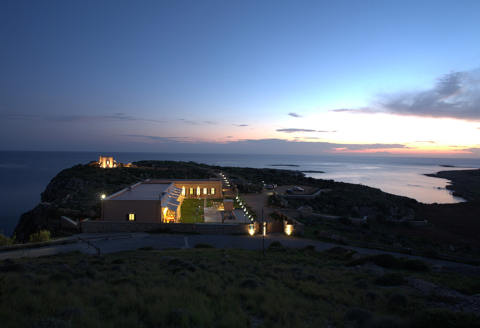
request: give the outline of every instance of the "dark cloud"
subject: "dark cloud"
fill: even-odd
[[[249,125],[247,124],[232,124],[233,126],[240,127],[246,127]]]
[[[181,122],[192,125],[199,125],[199,122],[191,120],[180,118],[179,121],[183,121]]]
[[[249,139],[229,141],[221,143],[200,141],[186,137],[167,137],[146,135],[134,134],[128,134],[123,136],[138,139],[139,143],[154,144],[157,151],[180,152],[196,152],[200,151],[204,152],[237,153],[274,154],[303,154],[342,153],[356,152],[366,150],[376,150],[380,151],[390,149],[399,149],[408,148],[402,144],[343,144],[315,141],[302,141],[296,140],[292,141],[280,139]]]
[[[283,129],[278,129],[275,131],[280,132],[289,133],[306,132],[316,132],[316,130],[310,129],[292,128],[281,128]]]
[[[137,117],[125,114],[126,113],[116,113],[101,115],[51,115],[53,114],[38,115],[20,114],[2,113],[0,116],[5,119],[18,120],[40,120],[44,121],[69,122],[75,122],[98,121],[138,121],[158,123],[163,123],[166,121],[153,119]]]
[[[150,135],[134,134],[123,134],[125,135],[121,135],[121,136],[133,138],[147,139],[148,140],[158,142],[168,142],[172,143],[189,142],[191,138],[187,137],[172,137],[154,136]]]
[[[331,110],[335,112],[367,113],[374,113],[383,112],[401,115],[407,115],[431,117],[441,117],[474,120],[480,120],[480,69],[460,72],[453,72],[440,77],[432,88],[425,90],[409,92],[402,92],[379,95],[377,100],[372,106],[365,108],[350,109],[345,108]]]
[[[303,116],[299,114],[294,112],[291,112],[287,114],[292,117],[299,118]]]

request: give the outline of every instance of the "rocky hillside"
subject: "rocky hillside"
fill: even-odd
[[[16,239],[23,242],[27,240],[30,234],[42,229],[50,230],[56,236],[61,235],[60,226],[60,217],[64,215],[74,219],[100,217],[100,195],[113,193],[146,178],[207,178],[214,177],[215,173],[211,168],[190,162],[150,161],[135,162],[137,167],[109,169],[103,169],[90,165],[79,165],[63,170],[52,179],[41,195],[41,203],[30,211],[23,214],[20,219],[14,232]]]

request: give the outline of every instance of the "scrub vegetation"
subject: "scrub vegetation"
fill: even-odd
[[[277,242],[263,254],[257,251],[214,249],[200,244],[194,249],[157,251],[150,248],[101,256],[95,256],[73,253],[35,259],[6,260],[0,263],[0,317],[4,327],[262,327],[480,327],[478,296],[468,296],[480,292],[480,286],[472,284],[478,278],[474,275],[439,272],[434,272],[425,264],[412,264],[386,256],[361,258],[353,251],[338,247],[324,252],[317,252],[311,247],[299,250],[287,249]]]

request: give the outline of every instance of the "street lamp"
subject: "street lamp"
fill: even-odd
[[[101,202],[101,218],[103,221],[104,217],[104,200],[106,197],[106,196],[103,192],[100,196]]]

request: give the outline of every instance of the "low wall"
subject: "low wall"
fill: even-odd
[[[219,234],[248,234],[248,224],[197,224],[175,223],[153,223],[131,222],[125,222],[101,220],[94,220],[92,221],[85,221],[81,223],[81,231],[85,233],[97,233],[120,232],[150,232],[159,231],[179,233]]]

